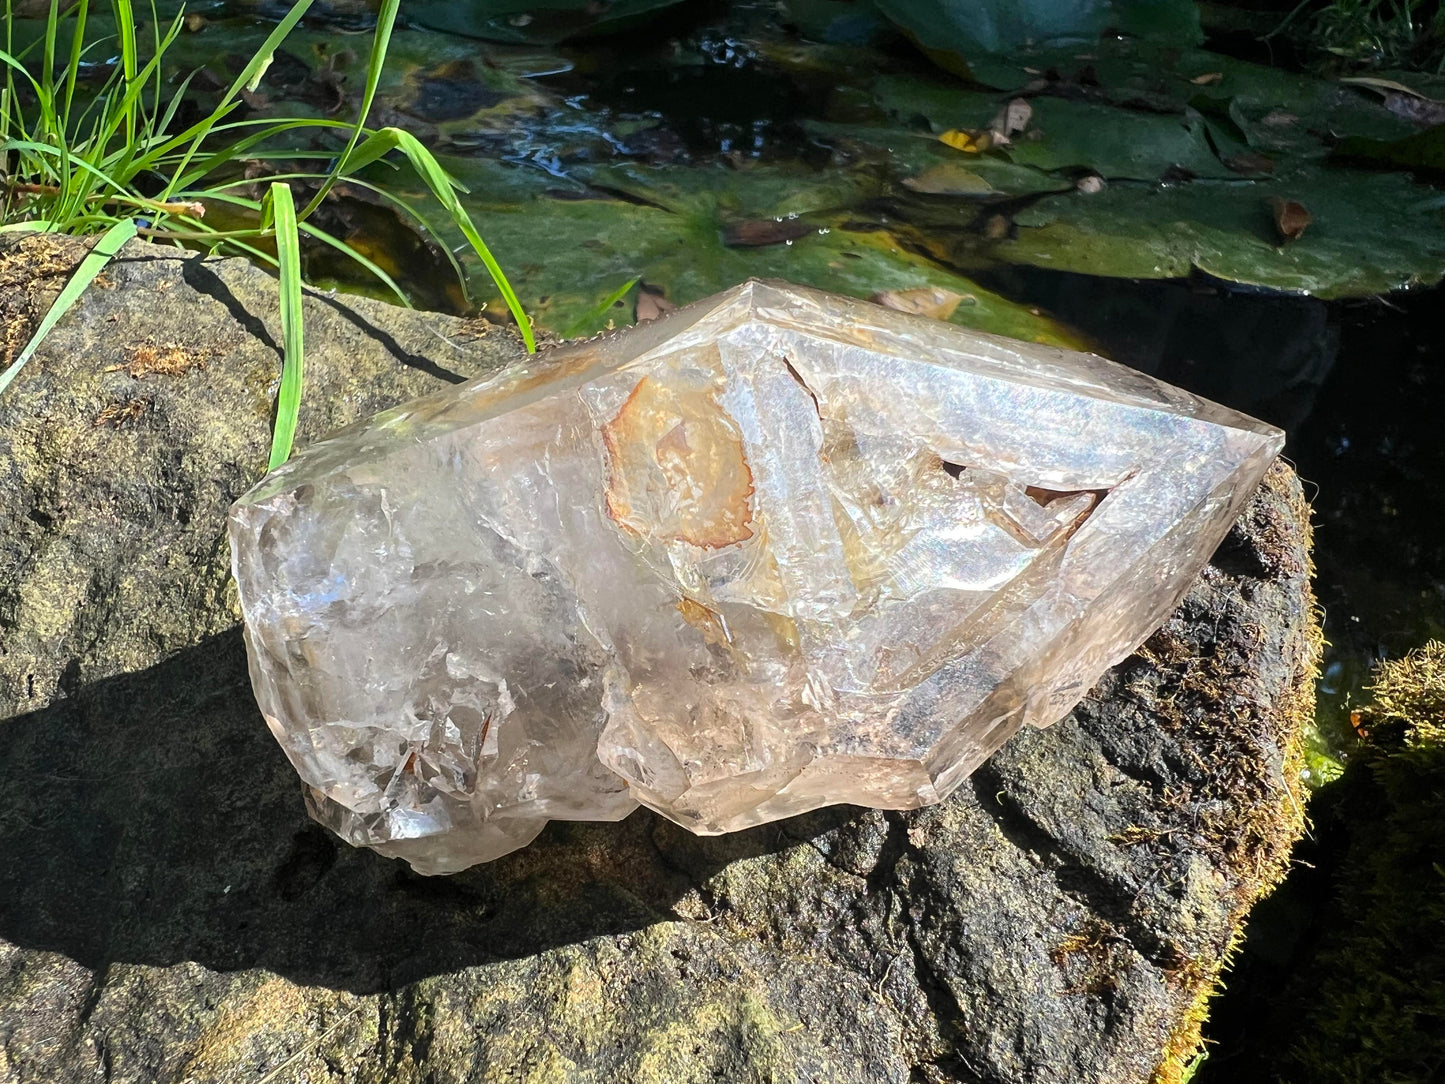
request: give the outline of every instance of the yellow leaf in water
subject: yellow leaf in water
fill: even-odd
[[[969,153],[980,153],[989,149],[992,144],[992,135],[987,131],[975,133],[960,129],[950,129],[939,135],[938,139],[945,144],[955,149]]]

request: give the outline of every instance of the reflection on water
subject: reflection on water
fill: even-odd
[[[1428,639],[1445,637],[1445,536],[1441,529],[1445,498],[1445,380],[1438,347],[1445,338],[1445,292],[1438,288],[1372,302],[1341,303],[1332,308],[1342,336],[1336,373],[1325,383],[1314,410],[1294,435],[1293,447],[1301,475],[1315,483],[1317,590],[1326,614],[1327,651],[1319,717],[1325,737],[1347,749],[1353,737],[1348,721],[1348,705],[1360,702],[1371,664],[1383,657],[1399,657]]]

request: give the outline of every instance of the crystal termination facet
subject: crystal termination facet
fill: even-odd
[[[1135,649],[1175,607],[1284,443],[1279,430],[1094,356],[1021,343],[783,283],[751,282],[647,325],[550,351],[511,369],[388,411],[302,451],[233,507],[230,533],[255,690],[267,723],[307,784],[311,813],[348,841],[408,859],[421,872],[450,872],[523,846],[551,819],[620,819],[640,801],[697,833],[726,832],[838,802],[904,809],[939,801],[1024,723],[1045,727],[1067,713],[1105,669]]]

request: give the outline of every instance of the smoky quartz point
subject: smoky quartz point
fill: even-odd
[[[727,832],[838,802],[905,809],[940,801],[1023,724],[1050,725],[1166,618],[1224,535],[1284,441],[1279,430],[1094,356],[978,334],[948,324],[782,283],[751,282],[646,325],[545,352],[518,366],[388,411],[306,449],[235,504],[229,528],[256,694],[269,725],[308,787],[312,815],[349,841],[408,859],[421,872],[450,872],[525,845],[549,819],[618,819],[641,802],[698,833]]]

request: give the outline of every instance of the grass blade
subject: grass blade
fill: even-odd
[[[135,80],[137,64],[136,31],[133,7],[130,0],[113,0],[113,9],[117,23],[118,39],[121,51],[122,77],[125,85],[129,88]],[[134,100],[124,104],[119,112],[124,123],[127,143],[134,143],[136,131]]]
[[[298,0],[267,37],[260,48],[234,80],[213,111],[182,134],[181,139],[190,141],[190,145],[175,169],[170,182],[159,198],[165,201],[171,197],[191,160],[198,151],[212,128],[234,109],[242,89],[259,80],[273,60],[275,52],[308,10],[314,0]]]
[[[183,26],[182,17],[178,16],[157,51],[140,71],[126,82],[125,91],[109,122],[92,141],[97,151],[103,154],[122,122],[127,125],[127,135],[114,172],[129,179],[136,171],[131,167],[135,153],[140,144],[134,132],[142,96],[153,73],[158,72],[165,52],[179,35]]]
[[[403,151],[413,168],[454,222],[483,263],[512,314],[529,352],[535,352],[536,346],[530,322],[503,271],[484,242],[458,198],[456,184],[429,150],[412,134],[401,129],[386,126],[374,133],[356,149],[347,164],[348,172],[377,160],[394,148]]]
[[[123,219],[116,222],[103,234],[82,261],[40,323],[35,332],[12,364],[0,376],[0,393],[4,392],[47,335],[126,242],[135,236],[137,227],[133,219]]]
[[[364,89],[357,119],[345,149],[337,160],[336,166],[301,213],[300,218],[304,220],[319,207],[336,182],[347,172],[347,162],[365,129],[365,122],[373,103],[401,0],[382,0],[369,58]]]
[[[282,377],[276,403],[276,416],[268,470],[274,470],[286,461],[291,454],[299,413],[303,373],[303,304],[296,211],[289,185],[275,181],[270,188],[270,201],[274,217],[280,280],[280,311],[284,350]]]
[[[80,0],[76,12],[76,22],[73,30],[70,56],[66,71],[64,103],[61,115],[62,131],[69,131],[72,104],[84,47],[84,39],[89,7],[89,0]]]
[[[54,76],[55,45],[57,40],[60,5],[59,0],[52,0],[49,6],[43,49],[41,82],[48,88],[54,88]]]

